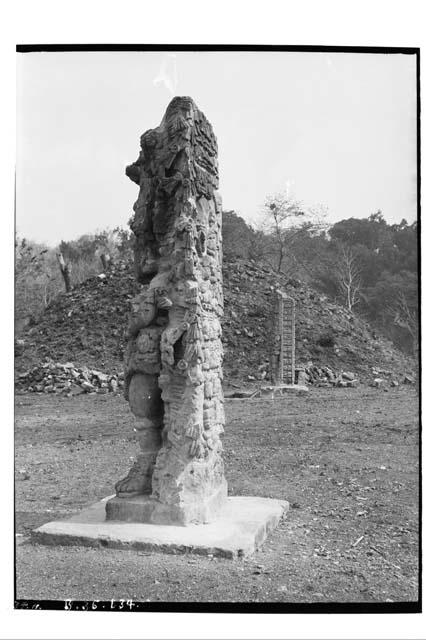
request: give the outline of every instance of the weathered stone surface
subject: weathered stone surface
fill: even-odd
[[[219,514],[226,501],[227,489],[221,453],[222,449],[220,438],[225,420],[222,389],[222,352],[220,319],[223,313],[221,230],[221,202],[218,192],[217,143],[210,124],[191,98],[179,97],[172,100],[159,127],[148,131],[140,138],[141,149],[138,160],[126,169],[126,175],[140,187],[139,196],[135,204],[131,227],[135,235],[135,261],[136,275],[141,285],[140,293],[133,300],[128,329],[128,343],[125,366],[125,392],[133,412],[137,416],[141,453],[127,476],[116,484],[117,500],[146,494],[156,501],[153,511],[145,510],[147,520],[181,524],[210,522]]]
[[[403,383],[406,384],[415,384],[415,380],[413,376],[406,374],[404,377]]]
[[[147,495],[139,495],[127,498],[121,497],[112,498],[106,505],[106,519],[133,522],[146,522],[169,525],[171,521],[177,525],[181,524],[184,525],[191,521],[192,514],[188,507],[184,515],[178,505],[174,512],[170,505],[165,505]],[[194,521],[198,521],[200,514],[205,522],[212,522],[217,516],[222,509],[227,498],[227,487],[222,485],[217,492],[206,496],[193,505],[193,510],[196,517]]]
[[[270,376],[272,384],[278,386],[284,384],[293,385],[295,381],[295,303],[293,299],[279,290],[274,290],[275,299],[271,321],[270,365]]]
[[[374,387],[378,388],[382,388],[384,384],[384,379],[380,378],[375,378],[371,386]]]
[[[133,549],[176,554],[181,553],[192,553],[202,555],[211,555],[234,559],[243,557],[251,554],[260,547],[270,531],[276,527],[289,508],[288,502],[268,498],[246,497],[229,497],[218,518],[211,524],[198,525],[192,524],[184,527],[171,525],[167,526],[105,520],[105,504],[108,498],[99,502],[67,520],[47,523],[33,532],[33,541],[54,545],[76,545],[103,548]],[[131,499],[139,501],[140,506],[153,500],[146,495]],[[119,500],[114,497],[113,502]]]
[[[297,372],[296,384],[306,386],[307,384],[308,378],[306,373],[303,369],[299,369]]]

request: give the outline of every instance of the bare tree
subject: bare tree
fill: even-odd
[[[276,271],[280,273],[282,266],[287,246],[286,232],[291,227],[293,227],[304,214],[299,202],[292,199],[287,195],[283,194],[278,194],[267,199],[264,206],[265,220],[264,227],[266,232],[268,232],[275,237],[277,252],[277,258]]]
[[[345,306],[351,311],[356,304],[360,301],[360,291],[362,286],[361,273],[361,269],[357,255],[350,246],[343,244],[338,244],[338,260],[336,266],[336,274],[339,288],[343,297]]]
[[[111,257],[109,253],[101,253],[100,256],[100,260],[101,260],[104,272],[108,271],[111,265],[112,261]]]
[[[409,305],[407,298],[404,292],[400,291],[396,299],[394,307],[394,324],[407,330],[411,337],[413,353],[416,354],[418,350],[418,316],[417,309]]]
[[[64,258],[61,252],[57,253],[57,257],[60,268],[64,280],[65,288],[67,293],[71,291],[71,276],[72,266],[70,262],[65,262]]]
[[[281,193],[268,197],[263,207],[264,219],[262,227],[264,232],[274,239],[274,251],[276,258],[274,267],[277,272],[281,272],[285,261],[289,257],[292,250],[292,246],[302,232],[307,232],[313,234],[326,228],[325,217],[326,211],[323,207],[311,208],[304,207],[302,203],[293,198],[287,193]]]

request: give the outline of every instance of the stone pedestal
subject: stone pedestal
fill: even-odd
[[[127,549],[176,554],[188,554],[209,555],[233,559],[243,558],[252,554],[258,549],[272,530],[277,527],[282,517],[287,513],[289,506],[288,502],[265,498],[251,497],[229,497],[224,504],[219,517],[211,524],[181,526],[150,524],[141,524],[137,522],[109,521],[105,520],[105,504],[114,504],[114,499],[106,498],[66,520],[47,523],[33,532],[34,542],[51,545],[75,545],[102,548]],[[144,509],[144,499],[138,499],[138,508]],[[136,502],[132,513],[137,513]]]
[[[170,525],[185,526],[191,523],[196,524],[210,523],[219,517],[227,498],[227,484],[225,480],[215,493],[210,493],[206,496],[198,496],[189,503],[181,503],[177,505],[168,505],[160,502],[150,496],[142,495],[127,498],[115,496],[106,503],[106,520]]]

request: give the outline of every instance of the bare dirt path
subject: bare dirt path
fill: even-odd
[[[224,439],[225,457],[231,495],[255,495],[287,499],[292,506],[287,518],[253,557],[244,561],[77,547],[47,547],[33,544],[28,535],[36,525],[71,514],[113,492],[114,482],[128,471],[129,458],[138,452],[132,433],[133,419],[123,398],[111,395],[64,398],[31,394],[16,396],[16,578],[18,599],[44,599],[125,600],[160,602],[376,602],[417,601],[418,549],[418,399],[412,387],[402,387],[387,391],[362,387],[358,389],[312,389],[306,397],[290,396],[274,400],[227,400],[227,425]]]

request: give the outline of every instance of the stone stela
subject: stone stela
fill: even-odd
[[[35,540],[45,544],[62,544],[148,550],[172,553],[195,553],[237,558],[253,553],[288,510],[289,504],[285,500],[257,497],[229,497],[223,462],[221,437],[225,422],[222,370],[221,318],[223,313],[222,272],[221,200],[218,191],[217,142],[210,123],[190,97],[176,97],[171,101],[159,126],[144,133],[140,139],[139,158],[125,170],[139,190],[131,225],[135,238],[135,274],[141,289],[131,303],[127,331],[127,347],[125,357],[125,396],[134,415],[140,450],[135,462],[124,477],[115,482],[115,493],[66,520],[47,523],[34,532]],[[279,365],[284,372],[282,356]]]
[[[287,385],[295,385],[295,300],[280,290],[275,290],[274,295],[272,318],[272,334],[270,360],[271,381],[274,386]]]
[[[116,484],[116,498],[107,503],[107,518],[126,519],[130,513],[138,521],[170,524],[205,523],[214,519],[226,501],[227,489],[222,458],[221,436],[225,420],[222,387],[222,351],[220,318],[223,314],[222,274],[221,201],[218,190],[217,142],[210,123],[190,98],[175,98],[169,105],[160,126],[145,133],[140,140],[141,151],[136,162],[126,168],[126,175],[140,187],[131,227],[135,235],[135,260],[136,276],[141,285],[140,292],[133,300],[128,329],[128,344],[125,365],[125,394],[136,417],[141,452],[127,476]],[[149,500],[127,502],[128,498],[141,495],[148,496]]]

